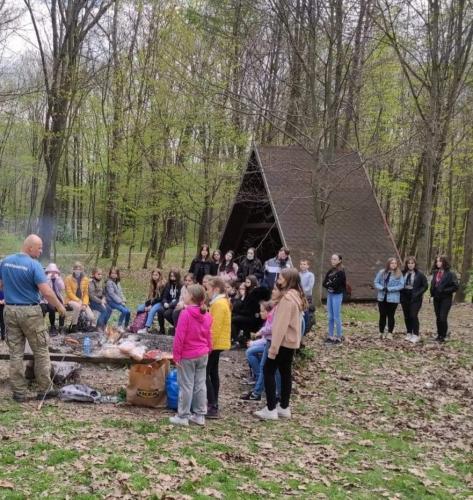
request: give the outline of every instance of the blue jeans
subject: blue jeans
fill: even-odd
[[[259,343],[258,344],[248,347],[246,351],[246,357],[254,377],[257,381],[259,376],[260,370],[260,361],[262,356],[265,349],[266,343]]]
[[[164,310],[163,306],[161,302],[160,302],[150,307],[147,315],[147,319],[145,325],[146,328],[150,328],[152,326],[155,315]],[[138,313],[146,311],[145,310],[146,305],[142,304],[138,306],[137,311]]]
[[[105,327],[106,324],[110,316],[111,312],[108,308],[101,304],[94,302],[90,301],[90,308],[95,311],[98,311],[100,314],[97,320],[97,327],[101,327],[101,328]]]
[[[334,327],[336,324],[337,337],[341,338],[343,334],[342,331],[342,325],[341,310],[343,297],[343,293],[337,293],[337,294],[329,292],[327,298],[328,327],[329,331],[328,333],[329,337],[334,337]]]
[[[110,315],[113,310],[117,310],[121,313],[118,322],[118,326],[122,326],[124,323],[125,329],[128,325],[130,320],[130,316],[131,314],[128,308],[122,304],[119,304],[112,301],[109,301],[107,305],[110,311]],[[108,322],[108,317],[107,320]]]
[[[253,394],[257,395],[261,395],[264,390],[264,371],[263,369],[265,364],[268,357],[269,350],[270,346],[270,342],[266,340],[266,343],[261,359],[259,367],[259,373],[256,384],[253,389]],[[280,395],[281,391],[281,379],[279,371],[277,370],[275,375],[277,391],[277,394]]]

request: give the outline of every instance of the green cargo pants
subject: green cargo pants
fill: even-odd
[[[34,367],[35,377],[41,393],[47,392],[50,386],[51,381],[50,376],[50,360],[48,346],[49,337],[40,306],[16,306],[6,305],[4,311],[4,319],[6,328],[7,340],[10,352],[10,369],[9,373],[11,386],[14,394],[21,395],[26,395],[27,391],[27,383],[24,374],[25,370],[23,360],[26,340],[28,340],[34,356]]]

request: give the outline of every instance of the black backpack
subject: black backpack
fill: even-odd
[[[86,314],[85,311],[81,311],[79,315],[79,316],[77,324],[77,331],[82,332],[88,332],[92,330],[93,329],[91,323]]]

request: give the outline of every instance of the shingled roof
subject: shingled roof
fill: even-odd
[[[314,158],[302,148],[297,146],[254,146],[237,195],[221,240],[220,248],[224,251],[232,249],[242,256],[250,245],[257,247],[259,257],[264,260],[274,256],[281,245],[289,247],[294,265],[302,258],[309,258],[315,265],[321,257],[314,252],[315,232],[311,186]],[[374,299],[372,285],[375,273],[383,266],[387,258],[398,254],[393,238],[380,207],[375,198],[369,179],[357,153],[353,152],[337,152],[330,164],[331,185],[335,186],[330,197],[330,208],[328,212],[324,261],[328,261],[331,254],[342,253],[348,278],[353,290],[352,298],[356,300]]]

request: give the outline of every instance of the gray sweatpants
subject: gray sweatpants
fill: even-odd
[[[201,415],[206,415],[207,411],[206,369],[208,358],[208,354],[200,357],[191,359],[182,359],[178,371],[179,390],[178,411],[178,416],[182,418],[187,418],[191,416],[191,407],[194,414]]]

